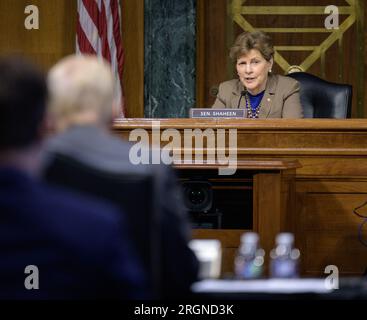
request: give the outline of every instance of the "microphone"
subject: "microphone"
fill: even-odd
[[[241,91],[241,94],[238,102],[237,109],[239,109],[242,97],[245,96],[246,92],[246,90],[242,90],[244,91]]]

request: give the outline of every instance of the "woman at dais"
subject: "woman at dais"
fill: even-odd
[[[303,113],[299,93],[299,83],[292,78],[273,74],[272,72],[274,49],[270,37],[262,31],[255,31],[253,32],[245,32],[239,35],[236,40],[230,51],[230,56],[236,63],[236,67],[238,78],[224,82],[219,85],[219,89],[216,100],[212,108],[245,108],[247,118],[303,118]]]

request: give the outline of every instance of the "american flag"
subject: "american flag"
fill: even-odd
[[[122,77],[124,56],[122,46],[121,32],[120,25],[121,16],[119,0],[78,0],[77,32],[76,35],[76,52],[82,54],[94,54],[105,59],[110,62],[112,68],[116,78],[117,98],[120,107],[119,110],[113,110],[114,117],[123,117],[125,114],[122,84]]]

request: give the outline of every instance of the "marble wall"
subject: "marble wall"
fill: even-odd
[[[145,117],[150,118],[167,118],[188,117],[189,109],[195,105],[195,71],[196,51],[195,47],[196,23],[196,0],[144,0],[145,9],[144,24],[145,22],[144,39],[145,52],[144,75],[145,79],[144,88]]]

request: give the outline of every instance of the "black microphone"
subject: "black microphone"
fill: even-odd
[[[242,90],[244,91],[241,91],[241,93],[238,104],[237,109],[239,109],[242,97],[245,96],[246,92],[246,90]]]

